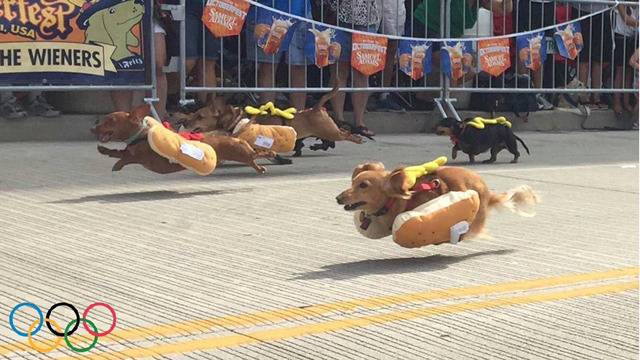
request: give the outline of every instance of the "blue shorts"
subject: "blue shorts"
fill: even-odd
[[[204,6],[207,0],[186,0],[185,9],[185,26],[186,58],[202,58],[204,53],[204,57],[210,59],[215,59],[219,56],[221,47],[221,39],[214,37],[212,33],[204,26],[201,20],[203,13]],[[179,23],[176,21],[176,29],[179,29]]]
[[[351,36],[351,32],[346,38],[346,39],[342,45],[342,50],[340,56],[339,61],[346,62],[351,62],[351,53],[352,45]],[[339,27],[341,27],[361,31],[373,33],[377,33],[378,27],[374,25],[365,26],[359,25],[353,25],[349,23],[339,22]]]
[[[305,58],[304,51],[308,26],[308,24],[297,24],[294,30],[288,49],[281,49],[276,54],[268,55],[263,52],[257,45],[254,35],[254,29],[255,25],[247,22],[245,26],[246,36],[247,57],[251,62],[270,63],[279,63],[283,55],[287,64],[296,65],[306,65],[310,63]]]

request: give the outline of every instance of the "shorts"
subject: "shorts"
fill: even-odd
[[[384,0],[382,5],[383,9],[382,18],[379,33],[394,36],[403,36],[404,34],[406,18],[406,8],[403,0]]]
[[[543,3],[533,2],[529,0],[518,1],[517,9],[514,9],[514,15],[517,11],[517,26],[518,32],[524,32],[543,28],[548,26],[552,26],[556,24],[554,17],[555,15],[555,7],[554,2]],[[548,36],[553,36],[554,29],[550,29],[544,33]]]
[[[292,36],[288,49],[281,49],[278,53],[270,55],[265,54],[262,50],[258,48],[254,35],[254,31],[255,25],[251,23],[247,22],[245,28],[246,47],[248,60],[261,63],[279,63],[283,56],[284,56],[286,63],[292,65],[305,65],[309,64],[305,57],[304,50],[306,41],[307,31],[309,25],[305,23],[297,23],[292,31],[295,31]]]
[[[581,62],[589,62],[593,61],[600,62],[609,62],[611,59],[611,54],[613,50],[612,43],[612,32],[610,16],[609,12],[605,12],[585,19],[580,22],[584,45],[579,57]],[[580,17],[590,14],[586,12],[580,12]]]
[[[614,60],[615,66],[625,66],[629,67],[629,61],[635,50],[634,45],[635,36],[628,36],[626,37],[620,34],[615,34],[615,41]]]
[[[207,3],[203,0],[186,0],[185,7],[185,26],[186,58],[202,58],[204,53],[204,57],[210,59],[215,59],[219,56],[221,47],[221,39],[216,38],[203,24],[201,20],[203,14],[204,4]],[[180,23],[175,21],[175,28],[179,29]]]
[[[362,31],[371,33],[376,35],[379,26],[373,25],[366,26],[360,25],[354,25],[349,23],[339,22],[338,26],[341,27],[351,29],[358,31]],[[346,62],[351,62],[351,53],[352,45],[351,34],[345,37],[347,38],[342,46],[342,50],[340,56],[339,61]]]

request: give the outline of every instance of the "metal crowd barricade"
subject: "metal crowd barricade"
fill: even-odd
[[[142,58],[144,65],[145,79],[144,84],[128,84],[122,85],[100,84],[74,84],[72,79],[66,84],[61,84],[60,80],[56,80],[56,84],[48,84],[46,79],[39,79],[28,85],[16,85],[9,79],[0,77],[0,92],[58,91],[72,92],[81,91],[146,91],[144,101],[150,105],[152,114],[157,118],[159,117],[152,103],[158,102],[157,79],[155,74],[156,60],[156,53],[154,37],[154,22],[152,18],[153,10],[152,2],[141,2],[144,8],[142,17],[138,25],[142,25],[142,30],[140,31],[141,39],[138,39]],[[77,12],[69,12],[73,17],[66,18],[67,13],[63,13],[62,9],[56,10],[60,13],[57,19],[62,19],[65,24],[48,24],[58,26],[70,26],[69,22],[76,20],[87,10],[91,10],[90,6]],[[51,49],[60,50],[65,44],[69,47],[86,45],[95,46],[104,46],[104,44],[89,42],[82,43],[76,42],[58,43]],[[31,12],[40,10],[37,6],[33,9],[29,8],[29,21],[38,21],[40,15],[31,16]],[[12,12],[11,4],[6,4],[4,12]],[[1,72],[14,77],[20,74],[9,71]],[[4,26],[6,31],[12,19],[7,18]],[[35,74],[46,73],[46,69],[32,72]],[[74,3],[69,2],[67,6],[78,6]],[[113,59],[105,57],[103,61],[110,61]],[[38,42],[48,44],[44,39]],[[81,27],[72,31],[82,31]],[[0,42],[1,46],[10,42]],[[60,39],[66,39],[67,33]],[[31,40],[37,40],[34,34]],[[14,20],[19,17],[13,16]],[[3,31],[4,35],[9,32]],[[32,44],[37,45],[38,41]]]
[[[492,92],[574,94],[635,93],[638,89],[627,81],[630,70],[627,64],[638,43],[638,32],[619,34],[618,41],[624,48],[605,52],[609,43],[614,50],[616,31],[617,12],[624,8],[637,18],[639,1],[577,0],[440,0],[440,31],[436,36],[447,40],[452,34],[452,21],[461,4],[477,15],[484,7],[489,13],[489,33],[476,21],[475,34],[466,32],[460,40],[471,36],[473,40],[487,38],[509,38],[512,47],[517,51],[510,52],[511,64],[503,76],[492,77],[480,71],[480,57],[476,45],[474,71],[464,76],[463,81],[451,81],[439,68],[434,68],[432,74],[418,81],[408,81],[396,66],[391,84],[386,86],[384,71],[379,77],[378,84],[362,87],[354,86],[353,79],[354,68],[350,69],[350,81],[341,90],[347,92],[389,92],[402,93],[435,92],[441,95],[435,99],[438,110],[445,117],[448,110],[457,116],[452,103],[456,100],[451,93],[466,94]],[[190,75],[186,68],[186,42],[193,38],[182,21],[180,26],[181,64],[181,99],[186,100],[186,93],[307,93],[326,92],[332,89],[326,78],[334,65],[318,71],[305,57],[305,77],[304,86],[291,86],[292,65],[280,64],[280,70],[284,65],[287,71],[279,73],[276,59],[271,57],[271,80],[261,79],[257,55],[252,61],[245,59],[249,34],[244,31],[241,35],[233,38],[217,38],[221,52],[216,59],[216,76],[220,79],[215,85],[211,84],[189,82]],[[557,26],[580,19],[581,24],[595,25],[582,30],[583,38],[588,39],[588,43],[583,43],[583,52],[574,60],[558,57],[552,40],[544,40],[548,48],[548,55],[540,74],[522,66],[513,34],[542,28],[553,35]],[[384,2],[397,1],[406,6],[406,37],[431,39],[434,34],[428,34],[431,6],[426,6],[423,30],[417,31],[417,22],[413,15],[420,1],[388,0],[359,0],[384,7]],[[317,0],[312,2],[314,22],[335,24],[327,20],[330,12],[329,2],[333,1],[338,9],[342,6],[351,6],[355,0]],[[508,86],[509,77],[527,75],[527,86],[521,86],[517,80],[514,86]],[[189,2],[205,8],[207,0],[180,0],[183,7]],[[557,16],[560,6],[564,6],[565,15],[563,20]],[[526,12],[529,24],[522,24],[522,12]],[[466,24],[467,9],[462,11],[462,24]],[[202,59],[204,59],[206,43],[202,36]],[[503,33],[493,34],[497,24]],[[261,86],[259,82],[268,82],[276,86]],[[303,0],[289,0],[289,9],[292,4]],[[318,75],[315,80],[308,76],[314,72]],[[209,31],[201,23],[202,33]],[[208,71],[204,65],[200,65],[203,72]],[[534,80],[534,76],[542,76],[541,80]],[[623,78],[622,84],[617,84],[619,77]],[[624,65],[619,67],[619,61],[621,57]],[[513,19],[509,30],[509,16]],[[206,74],[200,74],[201,79],[207,78]],[[545,72],[549,72],[548,79],[544,77]]]

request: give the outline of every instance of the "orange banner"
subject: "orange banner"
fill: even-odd
[[[372,75],[383,70],[385,66],[388,40],[386,37],[365,35],[354,33],[352,36],[352,48],[351,61],[353,68],[365,75]]]
[[[493,76],[498,76],[505,72],[511,65],[510,56],[510,46],[509,39],[503,38],[505,39],[491,39],[478,41],[478,52],[480,60],[481,70]]]
[[[209,30],[217,37],[235,36],[240,34],[245,21],[246,16],[250,6],[248,2],[244,0],[208,0],[203,13],[202,20]]]

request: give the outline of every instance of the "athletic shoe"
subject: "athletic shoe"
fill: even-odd
[[[536,97],[539,107],[540,110],[551,110],[555,107],[541,94],[537,94]]]
[[[387,96],[387,97],[383,99],[379,99],[377,102],[377,111],[394,112],[402,113],[407,111],[390,96]]]
[[[46,101],[46,99],[41,96],[37,96],[31,103],[27,105],[27,109],[30,114],[34,116],[53,117],[57,117],[62,113],[56,109]]]
[[[5,100],[0,106],[0,112],[2,116],[8,119],[18,119],[26,117],[28,115],[24,108],[19,104],[13,95]]]

